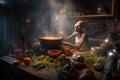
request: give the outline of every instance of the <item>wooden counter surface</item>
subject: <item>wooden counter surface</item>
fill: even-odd
[[[46,80],[57,80],[56,76],[55,71],[54,69],[48,69],[50,70],[44,69],[37,70],[39,69],[35,70],[37,69],[32,69],[32,68],[21,65],[19,66],[18,67],[18,68],[30,73],[35,76],[42,78]]]
[[[57,76],[54,69],[48,69],[50,70],[42,69],[40,70],[34,69],[24,65],[25,64],[23,64],[16,67],[31,74],[38,77],[42,78],[46,80],[57,80],[56,76],[57,78]],[[0,57],[0,59],[12,65],[13,61],[16,60],[16,59],[12,57],[7,55],[7,56]],[[95,72],[94,73],[96,80],[99,80],[102,74],[102,73],[95,70],[89,67],[91,69]],[[120,74],[113,74],[113,79],[111,80],[119,80],[120,78]]]
[[[38,70],[28,67],[30,66],[26,66],[23,64],[20,65],[15,67],[17,68],[24,71],[29,73],[33,75],[34,76],[39,77],[46,80],[56,80],[56,75],[54,70],[52,69],[47,70],[45,69]],[[13,61],[17,60],[15,59],[17,58],[14,58],[8,55],[5,56],[1,57],[0,58],[1,60],[11,65],[12,65]]]

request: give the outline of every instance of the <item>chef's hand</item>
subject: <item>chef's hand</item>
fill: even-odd
[[[58,34],[58,36],[59,36],[63,38],[64,36],[64,32],[60,31]]]
[[[69,45],[70,43],[65,41],[61,42],[65,45]]]
[[[65,37],[64,36],[63,40],[67,40],[69,38]]]

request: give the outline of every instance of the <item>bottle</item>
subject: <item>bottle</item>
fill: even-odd
[[[103,74],[100,80],[112,80],[112,76],[113,64],[115,57],[116,53],[115,55],[116,50],[114,49],[110,50],[109,50],[107,54],[106,59],[105,65],[103,70]]]
[[[113,70],[114,71],[119,71],[120,67],[119,69],[120,65],[119,66],[120,62],[120,49],[119,51],[120,47],[120,41],[118,40],[116,35],[117,35],[114,31],[113,33],[109,33],[107,39],[106,37],[105,42],[107,42],[111,44],[112,48],[109,50],[108,50],[106,58],[106,63],[104,68],[104,72],[107,73],[112,72],[112,68]],[[119,42],[118,43],[118,41],[119,41]],[[114,66],[113,67],[113,65],[114,65]]]
[[[104,72],[107,73],[112,73],[113,69],[113,64],[115,63],[113,63],[115,59],[116,55],[116,49],[111,49],[113,50],[108,51],[106,58],[106,60],[104,68]]]
[[[106,39],[105,38],[104,42],[108,42],[111,43],[116,41],[115,33],[113,32],[109,33],[108,34],[108,35]]]
[[[103,12],[103,8],[100,4],[97,8],[97,12],[98,14],[102,14]]]
[[[22,51],[22,55],[23,59],[28,56],[26,52],[27,48],[28,50],[27,45],[25,41],[23,41],[21,47]]]
[[[120,70],[120,61],[119,63],[120,59],[120,49],[119,51],[120,47],[120,42],[119,42],[115,41],[117,42],[113,42],[113,49],[109,50],[107,54],[106,59],[105,65],[103,71],[104,73],[100,80],[112,80],[112,72],[119,72]]]
[[[120,73],[120,41],[116,41],[115,45],[116,51],[116,53],[114,63],[115,66],[113,67],[115,72]]]
[[[107,37],[104,41],[106,43],[111,45],[108,46],[112,46],[112,47],[108,49],[106,57],[106,60],[103,71],[103,74],[100,80],[112,80],[112,73],[115,69],[114,66],[116,66],[116,60],[118,52],[117,53],[118,49],[116,45],[116,41],[117,41],[115,36],[114,33],[109,33]]]
[[[113,33],[108,33],[108,34],[104,41],[100,44],[100,48],[102,52],[102,54],[106,56],[108,51],[112,49],[113,49],[113,42],[115,42],[115,39]]]

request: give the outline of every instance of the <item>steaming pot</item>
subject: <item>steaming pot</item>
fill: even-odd
[[[42,48],[47,49],[47,50],[50,49],[61,49],[62,42],[62,38],[58,37],[52,37],[54,36],[50,37],[51,36],[47,37],[49,36],[45,36],[43,37],[39,37],[40,43]]]

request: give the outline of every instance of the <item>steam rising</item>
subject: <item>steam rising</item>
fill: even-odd
[[[62,4],[63,3],[58,3],[54,0],[48,0],[50,1],[49,4],[51,1],[50,7],[51,5],[51,26],[53,34],[55,31],[58,32],[65,30],[64,29],[64,27],[65,23],[63,23],[67,21],[66,18],[65,10]]]
[[[60,34],[58,33],[66,34],[66,30],[68,30],[68,26],[66,25],[70,24],[70,23],[67,18],[66,12],[69,6],[67,5],[65,6],[63,1],[65,0],[45,0],[43,1],[47,3],[44,4],[39,6],[41,7],[39,8],[45,9],[45,10],[44,9],[42,13],[42,10],[39,10],[36,15],[37,16],[38,16],[35,20],[36,24],[36,29],[34,34],[38,36],[43,35],[54,35],[56,36]],[[39,16],[38,14],[38,13],[42,14],[41,13],[43,14]],[[49,2],[46,2],[47,1]],[[47,8],[47,11],[46,9]]]

